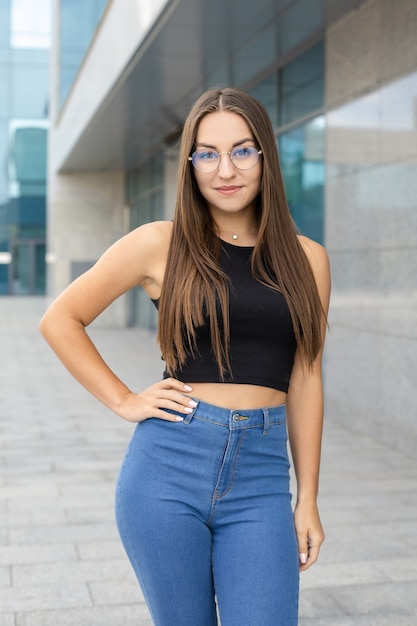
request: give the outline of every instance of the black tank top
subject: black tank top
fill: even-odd
[[[263,285],[253,277],[250,267],[250,259],[254,247],[241,247],[221,241],[220,266],[230,280],[229,306],[230,324],[230,350],[231,374],[227,374],[222,382],[220,378],[217,364],[212,352],[209,325],[205,324],[197,329],[197,352],[195,357],[189,357],[183,367],[172,375],[183,382],[202,382],[213,383],[224,382],[259,385],[287,392],[296,349],[296,342],[292,322],[286,301],[281,293]],[[164,371],[164,378],[169,375]]]

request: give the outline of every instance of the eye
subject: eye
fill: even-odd
[[[209,160],[218,159],[219,157],[218,153],[215,151],[209,150],[206,150],[202,151],[198,151],[197,154],[199,160]]]
[[[231,157],[239,159],[246,158],[252,155],[254,148],[246,146],[239,146],[241,147],[237,147],[231,152]]]

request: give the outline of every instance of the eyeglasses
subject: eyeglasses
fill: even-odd
[[[258,161],[260,153],[261,155],[263,150],[258,150],[253,147],[241,146],[235,148],[231,151],[227,152],[218,152],[211,149],[195,151],[188,159],[199,172],[206,173],[214,172],[220,165],[222,155],[227,154],[235,167],[242,170],[248,170],[255,166]]]

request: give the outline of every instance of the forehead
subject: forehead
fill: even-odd
[[[253,135],[248,124],[242,116],[236,113],[228,111],[220,111],[207,114],[200,122],[197,130],[196,139],[197,144],[217,145],[220,143],[230,143],[234,144],[238,141],[246,139],[253,139]]]

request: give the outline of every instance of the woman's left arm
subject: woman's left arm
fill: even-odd
[[[300,241],[310,262],[315,278],[323,308],[322,337],[322,347],[311,369],[302,363],[298,353],[296,355],[287,398],[287,408],[289,440],[297,483],[297,499],[294,515],[299,551],[300,571],[307,570],[317,559],[324,535],[317,507],[323,416],[322,357],[330,293],[330,272],[328,258],[323,247],[301,236]]]

